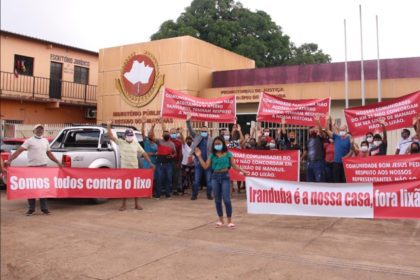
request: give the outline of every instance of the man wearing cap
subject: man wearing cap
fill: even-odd
[[[47,157],[51,160],[55,162],[59,167],[63,167],[61,164],[52,153],[50,149],[48,140],[43,137],[44,132],[44,128],[42,124],[36,124],[33,129],[34,136],[26,140],[10,157],[6,165],[10,165],[13,160],[19,156],[22,152],[27,150],[28,166],[31,167],[43,167],[47,166]],[[28,205],[29,207],[26,213],[28,216],[32,215],[35,211],[36,199],[28,199]],[[47,199],[45,198],[40,198],[41,211],[45,214],[49,214],[51,212],[48,210]]]
[[[138,159],[137,155],[139,154],[143,155],[147,162],[154,168],[155,166],[151,161],[147,153],[143,149],[138,142],[134,142],[134,133],[132,129],[127,129],[124,134],[124,140],[116,138],[113,134],[111,130],[112,120],[107,122],[108,135],[109,139],[115,142],[119,146],[119,150],[121,159],[121,168],[138,169]],[[122,205],[119,210],[123,212],[126,208],[126,198],[123,198]],[[138,198],[134,198],[135,202],[135,209],[140,210],[144,209],[138,204]]]

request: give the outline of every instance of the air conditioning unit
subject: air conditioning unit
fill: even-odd
[[[85,118],[88,119],[96,119],[97,115],[96,112],[97,114],[97,110],[94,108],[88,108],[86,109]]]

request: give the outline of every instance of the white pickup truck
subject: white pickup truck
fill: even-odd
[[[63,163],[64,167],[85,168],[119,168],[121,163],[119,150],[117,145],[108,139],[106,125],[102,126],[90,125],[88,126],[72,126],[62,129],[55,139],[49,144],[52,152],[57,159]],[[112,131],[115,136],[119,138],[123,138],[124,133],[127,128],[132,128],[136,137],[134,141],[142,142],[142,134],[133,127],[112,126]],[[20,154],[12,163],[12,166],[27,166],[27,151]],[[47,165],[54,167],[57,165],[49,159]],[[96,202],[102,202],[103,200],[97,199]]]

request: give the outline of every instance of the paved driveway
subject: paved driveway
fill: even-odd
[[[213,202],[208,201],[203,193],[195,202],[186,197],[158,201],[147,199],[141,200],[144,210],[138,211],[131,208],[124,212],[117,211],[121,201],[113,200],[101,205],[91,205],[82,200],[53,200],[49,202],[52,214],[48,216],[38,214],[31,217],[25,217],[26,200],[7,201],[3,190],[1,196],[1,279],[201,279],[404,279],[420,279],[420,221],[400,220],[375,220],[286,216],[246,215],[246,203],[244,194],[233,194],[234,219],[238,229],[215,228],[216,216]],[[129,199],[129,206],[133,207],[133,201]]]

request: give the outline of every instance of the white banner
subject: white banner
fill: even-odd
[[[308,183],[284,181],[260,178],[246,177],[247,203],[248,213],[253,214],[267,214],[290,215],[313,216],[336,217],[367,218],[374,218],[374,207],[373,184],[342,184],[320,183]]]

